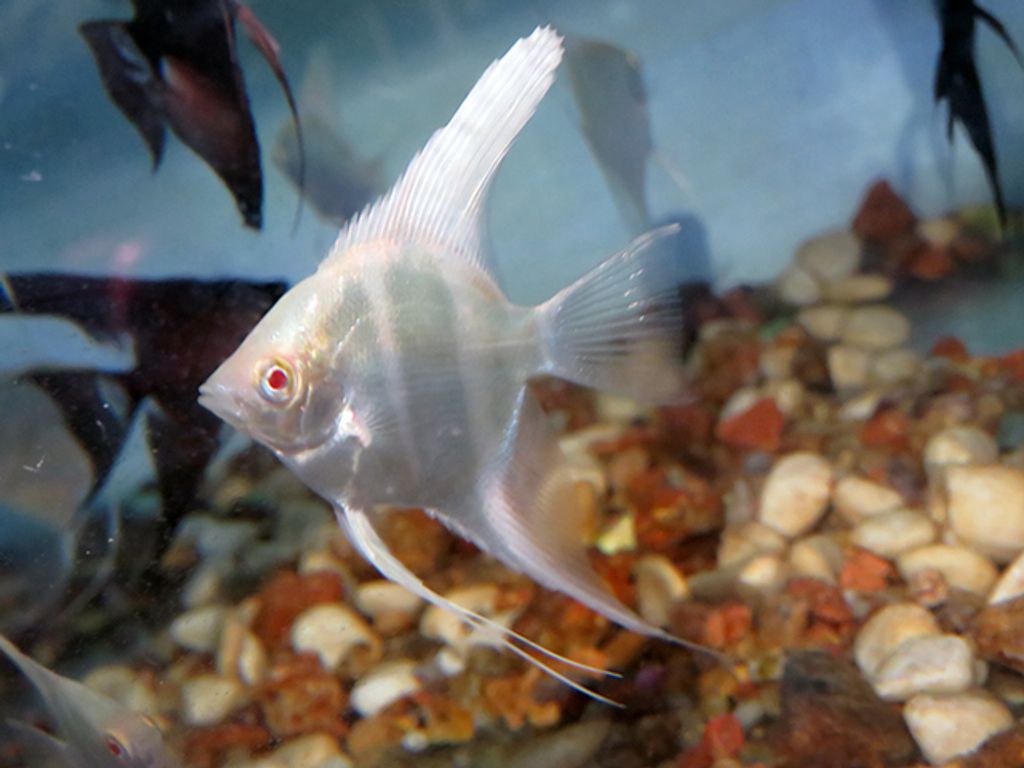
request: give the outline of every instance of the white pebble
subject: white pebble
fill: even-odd
[[[686,598],[689,593],[685,578],[669,559],[663,555],[651,554],[641,558],[633,565],[633,572],[638,611],[645,620],[656,626],[665,627],[669,625],[672,608],[677,602]]]
[[[857,389],[865,385],[868,379],[871,363],[871,354],[866,350],[860,347],[842,344],[830,346],[827,353],[827,361],[830,377],[835,388],[841,391]]]
[[[192,726],[210,726],[219,723],[241,705],[244,701],[244,692],[242,686],[234,679],[212,674],[206,674],[187,680],[182,686],[181,691],[183,716],[186,723]]]
[[[831,465],[825,458],[813,453],[800,452],[788,455],[777,461],[768,476],[762,493],[759,514],[759,518],[762,523],[789,537],[796,536],[811,529],[824,514],[829,498],[833,474]]]
[[[156,716],[159,711],[159,704],[154,690],[142,680],[136,671],[126,665],[106,665],[91,670],[81,681],[86,687],[111,699],[136,712],[149,716]]]
[[[917,693],[951,693],[966,690],[974,683],[974,667],[972,653],[968,644],[961,636],[947,634],[943,635],[929,635],[911,638],[901,643],[882,664],[872,680],[875,689],[879,696],[890,701],[905,701]]]
[[[906,317],[896,310],[884,305],[870,305],[856,308],[851,311],[843,330],[842,339],[846,343],[854,346],[878,350],[896,347],[906,342],[910,334],[910,325]]]
[[[777,290],[780,297],[786,303],[797,306],[805,306],[816,303],[822,296],[822,287],[816,278],[808,271],[796,265],[791,265],[780,277],[777,282]]]
[[[834,302],[856,303],[882,300],[890,295],[893,288],[892,281],[884,275],[872,273],[862,273],[853,275],[827,286],[826,291],[827,298]]]
[[[1013,724],[1013,719],[1007,708],[988,692],[978,690],[951,694],[919,694],[908,701],[903,710],[904,718],[911,733],[925,757],[933,765],[943,764],[955,757],[973,751],[991,736],[1008,728]]]
[[[268,658],[261,642],[237,616],[226,618],[221,636],[216,659],[217,672],[225,676],[238,676],[246,685],[253,686],[262,682],[268,669]]]
[[[360,584],[356,591],[355,599],[356,605],[361,612],[372,619],[376,619],[383,615],[396,613],[413,617],[419,610],[423,603],[422,599],[399,584],[383,579],[379,579]]]
[[[926,444],[924,451],[924,460],[929,469],[950,465],[983,464],[994,464],[998,459],[998,447],[993,437],[978,427],[967,425],[946,428],[932,435]]]
[[[900,644],[913,637],[941,634],[938,625],[931,613],[923,607],[915,603],[900,603],[887,606],[872,615],[859,631],[854,643],[854,657],[862,673],[869,679],[873,679],[882,665],[892,654]]]
[[[961,540],[1001,563],[1008,562],[1024,549],[1024,472],[1000,465],[986,466],[950,466],[946,468],[945,480],[948,518],[951,529]]]
[[[846,476],[837,481],[833,495],[833,504],[838,513],[851,524],[855,525],[869,517],[894,510],[902,506],[903,502],[902,496],[892,488],[857,476]]]
[[[187,609],[191,609],[217,602],[222,599],[223,587],[222,561],[208,561],[203,563],[192,572],[182,590],[182,604]]]
[[[811,336],[822,341],[834,341],[840,338],[850,310],[846,306],[823,304],[805,308],[800,311],[797,317],[798,321]]]
[[[989,595],[987,603],[992,604],[1004,602],[1018,597],[1024,594],[1024,553],[1022,553],[1003,571]]]
[[[960,232],[960,226],[955,220],[948,218],[934,218],[919,221],[916,228],[919,235],[933,244],[944,247],[950,245],[958,236]]]
[[[843,229],[825,234],[806,241],[799,246],[794,261],[824,284],[833,283],[846,279],[855,273],[859,267],[861,259],[862,243],[851,231]]]
[[[188,650],[200,653],[212,653],[217,646],[226,613],[225,607],[221,605],[210,605],[192,609],[180,615],[171,623],[169,631],[172,638],[180,646]]]
[[[720,537],[717,560],[718,568],[726,568],[741,564],[761,554],[781,553],[787,545],[786,539],[774,529],[755,521],[728,526]]]
[[[421,690],[422,685],[415,674],[416,662],[409,660],[395,660],[380,664],[357,681],[351,692],[351,706],[364,717],[373,716],[400,699]]]
[[[934,544],[907,551],[898,557],[897,566],[903,578],[908,581],[916,574],[928,570],[938,571],[949,586],[983,596],[988,594],[996,580],[998,574],[996,568],[989,560],[972,550],[960,546],[941,544]]]
[[[292,647],[299,652],[309,651],[317,654],[324,669],[334,671],[348,655],[359,645],[379,649],[380,641],[363,619],[344,604],[322,604],[308,609],[296,618],[290,633]]]
[[[796,574],[816,579],[833,585],[842,567],[844,558],[842,549],[833,537],[821,534],[802,538],[793,543],[788,553],[788,562],[790,567]]]
[[[837,411],[836,415],[839,420],[849,422],[857,422],[864,421],[870,418],[876,413],[883,398],[883,391],[876,389],[872,389],[857,394],[844,402]]]
[[[936,536],[935,524],[926,515],[908,510],[903,509],[877,514],[866,519],[854,528],[851,534],[851,542],[886,559],[891,559],[905,551],[932,543]]]

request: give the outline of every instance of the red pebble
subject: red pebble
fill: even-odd
[[[907,256],[906,269],[910,275],[925,280],[937,280],[950,274],[955,267],[954,259],[949,249],[932,243],[923,242]]]
[[[862,443],[867,446],[880,447],[886,447],[892,449],[905,449],[908,445],[908,437],[911,426],[911,421],[903,412],[893,408],[882,409],[862,426],[859,436]]]
[[[969,359],[969,355],[967,347],[960,339],[950,336],[945,336],[936,341],[930,352],[930,356],[935,357],[943,357],[955,363],[961,363],[965,362]]]
[[[679,768],[711,768],[716,761],[735,758],[744,745],[745,741],[742,725],[735,715],[726,713],[711,718],[707,723],[700,743],[685,752],[680,759]]]
[[[746,410],[732,415],[719,423],[716,428],[716,437],[722,442],[736,448],[752,449],[772,452],[778,449],[785,421],[785,418],[772,398],[762,398]]]
[[[891,563],[869,551],[855,546],[850,552],[840,574],[840,587],[844,590],[851,590],[861,592],[876,592],[884,590],[888,585],[889,579],[895,577],[895,569]]]
[[[863,239],[882,242],[892,240],[911,231],[915,225],[916,217],[909,207],[894,191],[887,181],[879,180],[871,186],[861,204],[852,224],[853,232]]]

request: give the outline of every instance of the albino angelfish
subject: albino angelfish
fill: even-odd
[[[540,306],[511,304],[496,283],[485,243],[483,212],[488,190],[499,164],[551,85],[562,54],[562,39],[546,27],[521,40],[487,69],[448,124],[433,135],[393,188],[349,222],[316,272],[290,289],[201,388],[201,403],[272,450],[311,488],[331,502],[354,544],[385,576],[478,626],[490,624],[511,649],[575,686],[511,641],[555,655],[434,593],[393,556],[375,530],[374,509],[381,506],[421,507],[501,561],[634,631],[671,638],[620,603],[589,566],[570,498],[566,463],[544,414],[526,386],[532,376],[552,375],[654,404],[676,400],[685,389],[681,360],[683,320],[678,288],[686,279],[683,263],[668,250],[650,247],[675,227],[645,235]]]
[[[168,749],[158,728],[147,718],[75,681],[54,673],[19,651],[6,637],[0,634],[0,649],[18,668],[38,691],[56,724],[60,739],[23,724],[11,723],[40,761],[65,768],[176,768],[180,764]]]

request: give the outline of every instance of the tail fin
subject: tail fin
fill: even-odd
[[[544,360],[541,371],[579,384],[630,397],[643,404],[664,404],[679,400],[685,393],[683,358],[686,337],[681,289],[695,278],[692,267],[669,243],[681,228],[676,223],[646,233],[537,308],[540,340]]]

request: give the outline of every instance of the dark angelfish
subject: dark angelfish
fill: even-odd
[[[98,342],[130,338],[135,348],[135,365],[128,371],[76,370],[41,370],[28,373],[28,378],[48,393],[61,410],[67,426],[92,461],[94,478],[90,498],[100,491],[121,454],[133,422],[145,410],[146,430],[168,528],[187,512],[193,502],[206,467],[220,445],[220,421],[196,403],[195,392],[217,365],[232,351],[287,288],[282,282],[203,281],[187,279],[141,280],[35,273],[7,275],[6,292],[0,291],[0,312],[56,316],[73,321]],[[144,401],[155,407],[139,408]]]
[[[653,149],[646,93],[640,61],[634,53],[604,41],[570,37],[567,42],[566,60],[573,96],[580,114],[582,132],[611,190],[616,204],[629,230],[635,234],[646,230],[650,225],[646,194],[647,163]]]
[[[167,126],[217,173],[234,196],[246,225],[258,229],[262,226],[263,183],[258,140],[238,56],[234,23],[238,21],[271,67],[284,92],[295,124],[300,157],[305,157],[295,101],[280,60],[278,44],[248,7],[238,0],[132,0],[136,15],[129,21],[97,20],[81,24],[80,31],[91,49],[110,98],[139,131],[151,152],[155,171],[161,161]]]
[[[987,108],[981,86],[975,59],[975,22],[980,19],[1003,40],[1023,68],[1024,64],[1020,51],[1004,26],[997,18],[971,0],[936,0],[942,31],[942,44],[937,65],[934,92],[936,103],[948,101],[947,137],[952,143],[954,123],[962,125],[982,162],[992,191],[998,216],[1002,227],[1006,226],[1006,208],[998,171],[998,165]]]
[[[279,132],[270,153],[273,163],[294,185],[322,218],[339,227],[385,189],[378,163],[363,160],[337,129],[339,112],[327,48],[317,47],[310,55],[299,96],[301,122],[306,152],[304,158],[297,140],[296,123],[286,123]]]

